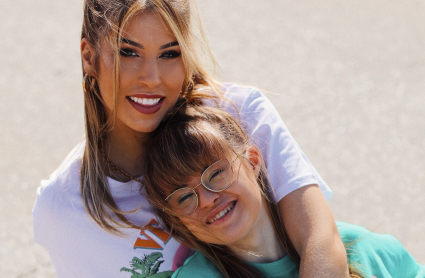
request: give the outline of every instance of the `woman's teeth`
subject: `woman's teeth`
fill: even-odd
[[[207,221],[208,224],[212,224],[212,223],[226,215],[234,206],[234,202],[232,202],[229,206],[220,212],[213,218]]]
[[[131,100],[137,103],[144,105],[152,105],[150,106],[157,104],[160,100],[160,98],[141,98],[133,97],[129,97]]]

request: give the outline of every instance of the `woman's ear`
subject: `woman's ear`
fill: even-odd
[[[81,39],[80,49],[81,51],[82,65],[84,73],[89,75],[93,75],[96,69],[95,68],[95,60],[96,52],[94,47],[90,44],[86,38]]]
[[[246,151],[247,157],[250,162],[251,166],[252,165],[254,172],[255,175],[258,176],[261,168],[262,161],[261,154],[257,147],[253,146],[250,146]]]

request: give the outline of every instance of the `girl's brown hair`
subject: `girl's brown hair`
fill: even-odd
[[[170,114],[153,133],[144,159],[145,187],[146,197],[154,206],[159,219],[166,230],[170,231],[173,237],[188,247],[202,253],[216,265],[225,277],[233,277],[254,278],[263,277],[254,268],[234,255],[227,245],[211,244],[201,241],[184,225],[180,219],[170,208],[165,199],[169,193],[184,186],[190,178],[197,176],[207,167],[219,159],[237,156],[244,158],[245,152],[251,145],[247,136],[238,122],[228,113],[216,108],[184,103],[178,110]],[[280,245],[285,250],[295,263],[300,264],[300,258],[285,231],[278,208],[272,201],[273,194],[264,164],[261,162],[261,169],[257,179],[258,186],[263,195],[267,209]],[[349,265],[350,277],[361,278],[360,271],[356,268]],[[247,171],[253,171],[246,159],[242,159],[242,167],[246,167]]]
[[[144,158],[144,169],[145,187],[147,198],[156,206],[156,212],[165,228],[171,232],[172,236],[190,248],[200,251],[218,267],[225,277],[261,277],[254,268],[234,255],[226,245],[210,244],[203,242],[193,235],[177,216],[170,209],[165,199],[169,193],[181,187],[191,178],[200,174],[205,167],[222,158],[228,158],[236,155],[243,158],[246,149],[250,146],[249,139],[235,119],[229,114],[219,109],[198,105],[190,105],[182,108],[165,120],[153,134]],[[272,194],[269,189],[266,170],[262,167],[257,180],[260,189],[262,193],[279,242],[295,262],[299,263],[299,257],[286,234],[279,212],[273,202]],[[243,167],[250,171],[247,160],[241,159]]]
[[[211,61],[216,64],[204,37],[199,17],[191,0],[84,0],[84,15],[81,39],[86,39],[95,51],[94,62],[97,68],[102,41],[107,40],[115,48],[114,61],[114,98],[116,103],[119,86],[120,67],[119,44],[123,34],[123,30],[132,17],[141,13],[153,13],[159,17],[167,28],[173,33],[180,46],[185,67],[186,76],[181,91],[181,98],[194,103],[200,103],[202,98],[221,97],[219,86],[218,82],[210,75],[203,65],[203,61]],[[107,116],[97,82],[97,71],[85,77],[84,92],[85,126],[86,130],[86,141],[81,170],[81,189],[83,201],[89,214],[97,224],[109,232],[120,235],[119,227],[137,227],[124,217],[128,212],[119,210],[110,192],[105,175],[103,151],[107,148],[107,133],[113,128],[116,112],[113,108],[111,118]]]

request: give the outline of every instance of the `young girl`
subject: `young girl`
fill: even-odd
[[[217,109],[195,105],[181,109],[164,121],[153,134],[145,155],[145,175],[146,193],[149,199],[157,208],[157,213],[166,228],[178,240],[198,252],[186,261],[185,265],[175,272],[172,277],[201,277],[205,278],[226,277],[256,278],[261,277],[299,277],[299,259],[286,233],[277,207],[272,202],[273,192],[269,191],[267,174],[259,150],[251,144],[239,124],[227,113]],[[348,258],[351,277],[425,277],[425,266],[418,265],[397,240],[391,236],[372,233],[361,227],[344,223],[338,223],[338,229],[347,247]]]
[[[140,158],[144,153],[151,134],[170,110],[184,100],[211,106],[217,106],[240,119],[249,138],[260,146],[276,195],[276,202],[289,237],[301,259],[300,275],[306,277],[343,277],[347,272],[345,252],[326,199],[330,198],[332,193],[293,139],[271,103],[257,89],[230,84],[221,84],[211,77],[202,64],[203,59],[209,57],[209,49],[204,43],[196,11],[190,0],[85,0],[81,45],[86,133],[84,142],[76,147],[49,179],[42,181],[34,208],[34,239],[48,251],[55,266],[57,277],[129,277],[138,273],[169,275],[187,254],[187,250],[159,227],[150,205],[140,193],[143,188],[142,167]]]

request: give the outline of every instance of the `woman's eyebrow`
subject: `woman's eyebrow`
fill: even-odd
[[[174,41],[169,43],[168,43],[161,46],[160,47],[159,49],[161,50],[167,48],[172,47],[180,44],[176,41]]]
[[[121,42],[127,44],[135,46],[139,48],[144,49],[144,47],[140,44],[131,40],[128,39],[124,37],[122,37]]]
[[[144,49],[143,45],[140,44],[124,37],[121,40],[121,42],[127,44],[132,45],[139,48]],[[174,42],[167,43],[159,47],[160,50],[175,46],[180,44],[176,41],[172,41]]]

